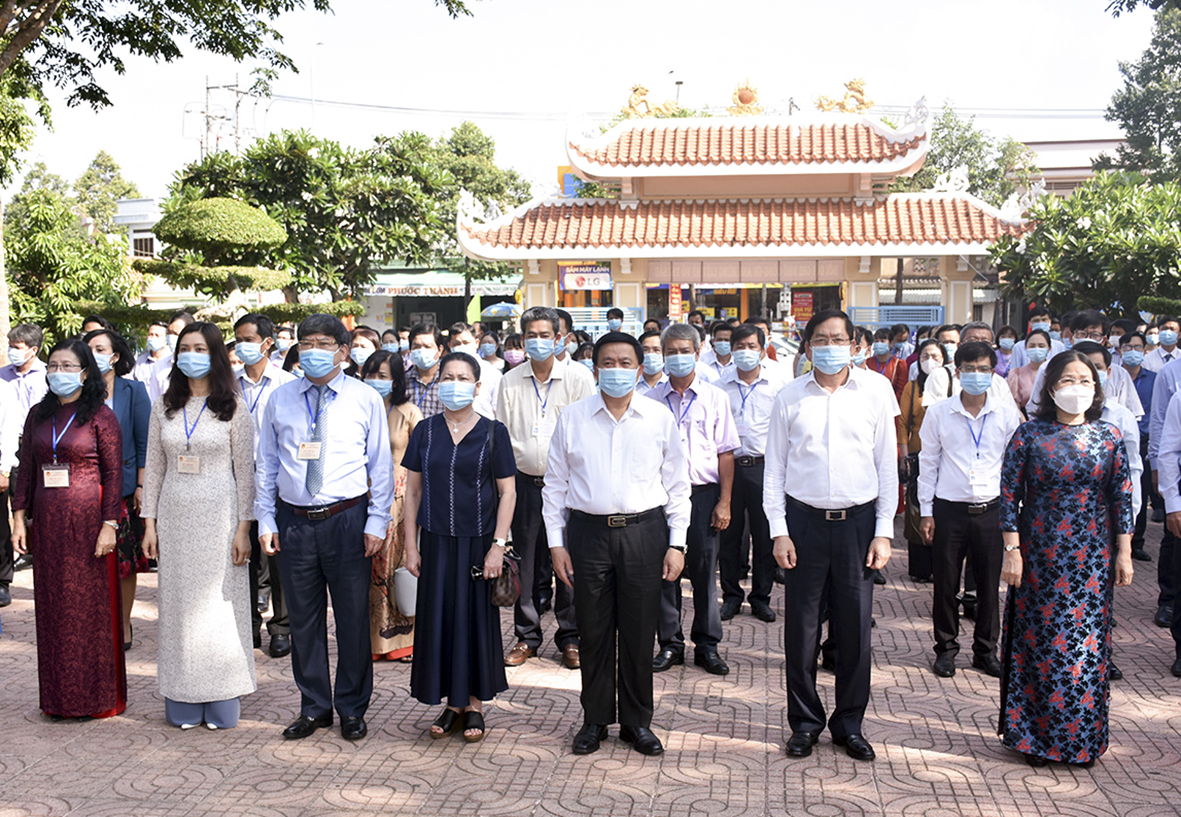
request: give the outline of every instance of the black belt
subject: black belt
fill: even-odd
[[[835,510],[829,509],[822,509],[814,507],[788,496],[787,501],[798,509],[815,516],[820,517],[828,521],[843,521],[860,512],[871,509],[875,506],[875,502],[870,502],[844,509]]]
[[[733,459],[736,465],[744,467],[750,467],[764,464],[765,458],[762,456],[737,456]]]
[[[368,499],[368,494],[334,503],[326,506],[316,507],[309,507],[289,505],[293,513],[298,516],[307,518],[313,521],[321,521],[329,518],[353,507]]]
[[[709,483],[711,484],[693,485],[691,487],[691,496],[695,496],[703,492],[714,489],[718,487],[717,483]]]
[[[518,478],[519,478],[538,487],[545,487],[545,482],[544,477],[531,475],[518,471]]]
[[[964,510],[970,515],[979,515],[1000,506],[1000,499],[999,497],[989,501],[978,503],[970,503],[950,501],[936,498],[936,501],[948,505],[957,510]]]
[[[620,528],[639,523],[656,517],[663,514],[663,508],[656,508],[633,514],[598,515],[590,514],[577,510],[571,510],[571,517],[586,522],[601,524],[611,528]]]

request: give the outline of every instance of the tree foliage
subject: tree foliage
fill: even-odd
[[[1136,62],[1120,62],[1119,68],[1125,85],[1114,93],[1106,111],[1106,120],[1120,123],[1127,141],[1119,147],[1114,161],[1107,159],[1097,160],[1096,167],[1103,170],[1114,167],[1143,173],[1156,181],[1181,178],[1181,9],[1167,8],[1157,11],[1151,43]]]
[[[1181,0],[1111,0],[1107,7],[1107,11],[1111,12],[1114,17],[1118,17],[1123,13],[1133,11],[1142,4],[1148,8],[1156,10],[1164,8],[1181,9]]]
[[[105,233],[115,232],[114,218],[117,212],[117,201],[122,198],[140,198],[140,193],[136,185],[123,177],[119,166],[106,151],[100,150],[87,168],[73,185],[82,212],[92,220],[98,230]]]
[[[1028,188],[1038,172],[1033,151],[1011,137],[998,138],[976,127],[973,117],[965,119],[957,114],[948,102],[930,127],[930,148],[923,166],[913,177],[897,179],[891,187],[891,192],[915,192],[932,188],[939,176],[962,167],[967,167],[969,181],[968,192],[998,208],[1014,192]]]
[[[1181,184],[1174,182],[1152,185],[1136,174],[1102,172],[1077,188],[1069,198],[1043,196],[1029,209],[1030,228],[1019,240],[1005,235],[991,249],[991,262],[1004,273],[1007,294],[1042,303],[1060,312],[1083,308],[1099,308],[1134,317],[1140,296],[1147,293],[1168,298],[1181,298],[1181,228],[1176,215],[1181,212]]]

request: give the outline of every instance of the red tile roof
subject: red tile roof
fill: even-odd
[[[617,168],[672,165],[719,165],[820,164],[854,162],[885,162],[905,156],[926,140],[926,133],[906,140],[891,141],[866,124],[856,123],[800,124],[756,124],[722,120],[715,124],[638,126],[620,131],[610,142],[592,148],[569,141],[570,150],[589,162]]]
[[[481,248],[530,251],[530,257],[544,257],[544,250],[617,247],[680,248],[715,248],[817,246],[865,246],[903,244],[976,244],[994,241],[1002,234],[1019,234],[1022,226],[1001,220],[988,206],[968,196],[935,193],[896,195],[858,203],[851,199],[813,199],[689,201],[643,201],[630,208],[615,200],[595,202],[585,200],[545,201],[488,225],[460,225],[465,244],[478,254]]]

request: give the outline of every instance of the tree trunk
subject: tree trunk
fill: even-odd
[[[464,282],[465,286],[464,297],[464,321],[466,322],[468,312],[470,308],[472,297],[470,262],[470,258],[464,258]]]
[[[904,259],[900,258],[896,259],[897,262],[895,284],[895,294],[894,301],[895,305],[901,305],[903,302],[903,275]]]
[[[6,339],[11,327],[9,284],[6,270],[5,251],[3,228],[3,201],[0,199],[0,331]]]
[[[291,284],[282,288],[283,294],[284,292],[285,302],[290,303],[298,303],[298,294],[294,284]]]

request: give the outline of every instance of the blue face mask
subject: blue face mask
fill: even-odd
[[[942,344],[948,359],[950,360],[954,360],[955,354],[958,348],[958,343],[947,342]]]
[[[92,353],[93,354],[100,373],[104,374],[111,370],[111,354]]]
[[[336,353],[328,350],[314,348],[299,351],[300,366],[306,376],[317,378],[325,377],[333,371],[337,365],[335,361]]]
[[[178,343],[179,337],[178,335],[171,335],[171,334],[166,337],[167,343],[171,350],[175,352]]]
[[[155,336],[147,338],[147,346],[148,350],[154,353],[160,351],[168,345],[167,340],[161,337]]]
[[[409,340],[400,339],[398,343],[398,350],[403,353],[408,351],[410,347]]]
[[[554,354],[555,348],[555,340],[547,338],[526,338],[524,342],[525,352],[531,359],[542,362],[548,359]]]
[[[868,353],[865,351],[861,351],[851,356],[850,361],[854,367],[859,367],[864,364],[868,357]]]
[[[368,385],[375,389],[382,398],[388,397],[391,393],[393,382],[392,380],[370,378],[363,381]]]
[[[52,372],[47,375],[48,388],[59,397],[69,397],[78,391],[82,386],[83,382],[81,372]]]
[[[437,363],[436,350],[419,348],[411,351],[410,356],[412,362],[419,370],[428,370]]]
[[[578,346],[578,342],[572,340],[567,343],[565,347],[567,355],[572,357],[577,350]]]
[[[985,393],[991,385],[992,377],[991,372],[960,372],[960,381],[962,389],[970,395],[977,396]]]
[[[603,393],[614,398],[621,398],[633,391],[637,383],[637,370],[622,368],[606,368],[599,370],[599,386]]]
[[[851,361],[851,347],[844,345],[830,345],[821,347],[812,347],[812,360],[815,367],[822,373],[828,375],[834,375],[842,371]]]
[[[1049,322],[1042,322],[1034,322],[1030,324],[1031,331],[1038,330],[1049,332],[1051,325]]]
[[[895,351],[902,352],[906,347],[906,342],[897,342],[893,344]]]
[[[695,355],[689,354],[675,354],[664,357],[664,367],[670,376],[679,377],[686,377],[695,370],[696,364],[696,359]]]
[[[1178,340],[1178,333],[1172,330],[1162,329],[1159,332],[1159,344],[1166,346],[1173,346],[1177,344]]]
[[[381,346],[382,350],[392,354],[399,354],[402,350],[400,344],[395,342],[386,343]]]
[[[498,348],[495,343],[485,343],[480,345],[479,350],[479,355],[483,358],[489,358],[495,355]]]
[[[718,357],[725,357],[731,354],[732,345],[730,341],[716,341],[714,344],[714,348],[715,352]]]
[[[355,347],[350,350],[350,358],[356,363],[358,367],[363,366],[372,354],[372,351],[366,348],[359,347]]]
[[[205,353],[191,352],[179,353],[177,360],[177,366],[188,378],[199,379],[206,377],[210,371],[211,365],[210,355]]]
[[[607,323],[609,331],[614,332],[620,331],[624,322],[620,319],[609,319]]]
[[[276,341],[276,346],[278,350],[282,352],[286,352],[291,346],[293,342],[292,340],[284,338],[278,338]]]
[[[1048,354],[1048,349],[1044,347],[1030,347],[1026,346],[1026,353],[1030,361],[1034,363],[1040,363],[1046,361]]]
[[[1056,330],[1048,330],[1049,335],[1052,341],[1056,341],[1061,340],[1061,333]]]
[[[1145,354],[1142,350],[1134,349],[1130,348],[1122,354],[1122,361],[1127,365],[1134,368],[1141,366],[1144,360]]]
[[[594,364],[593,359],[589,358],[585,358],[578,361],[577,362],[585,366],[588,370],[593,372]]]
[[[459,410],[468,406],[474,401],[476,384],[463,381],[446,381],[439,384],[438,393],[439,398],[446,408],[453,411]]]
[[[872,350],[874,355],[879,357],[887,354],[891,348],[887,342],[881,341],[877,341],[872,344]]]
[[[1107,386],[1108,378],[1108,373],[1105,371],[1097,371],[1098,378],[1098,382],[1099,386],[1104,388]]]
[[[745,372],[755,370],[760,364],[761,354],[758,350],[744,349],[740,349],[733,352],[734,361],[738,369]]]
[[[235,352],[238,358],[246,365],[253,365],[259,362],[263,359],[263,354],[261,350],[261,344],[249,342],[240,342],[235,345]]]
[[[663,371],[664,367],[664,361],[662,353],[646,353],[644,356],[644,361],[643,365],[645,373],[651,376],[655,375]]]
[[[1014,338],[1010,337],[1004,337],[999,340],[999,345],[1002,350],[1007,352],[1012,350],[1014,347],[1016,342]]]

